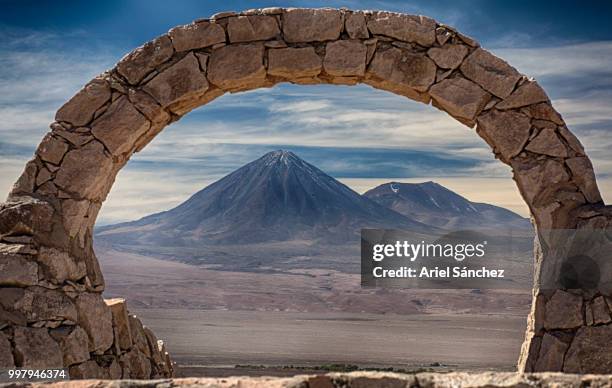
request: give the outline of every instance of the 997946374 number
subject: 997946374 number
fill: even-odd
[[[66,369],[31,369],[22,368],[18,369],[9,369],[0,371],[0,382],[30,381],[40,381],[61,380],[65,380],[69,379],[69,375]]]

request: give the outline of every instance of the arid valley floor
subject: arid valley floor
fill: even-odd
[[[217,376],[244,374],[288,375],[300,372],[302,367],[315,369],[335,364],[375,368],[454,370],[513,370],[521,346],[530,299],[528,291],[412,290],[390,291],[360,289],[359,276],[327,271],[296,271],[278,274],[219,271],[96,247],[107,283],[106,297],[126,297],[131,312],[136,314],[164,340],[183,374]]]

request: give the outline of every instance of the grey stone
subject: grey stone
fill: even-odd
[[[582,297],[562,290],[556,290],[552,297],[546,304],[544,326],[546,330],[563,329],[572,329],[580,327],[584,324],[582,308]]]

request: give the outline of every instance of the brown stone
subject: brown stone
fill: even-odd
[[[145,133],[150,128],[150,122],[131,104],[127,98],[123,96],[113,102],[106,112],[92,124],[92,134],[105,145],[108,150],[114,155],[119,155],[129,153],[132,149],[137,139]]]
[[[452,44],[448,44],[441,47],[430,48],[427,53],[430,58],[440,67],[444,69],[456,69],[462,62],[465,57],[469,51],[466,45]]]
[[[128,318],[132,340],[133,344],[137,349],[148,357],[151,355],[147,339],[144,332],[144,328],[140,320],[134,315],[129,315]]]
[[[317,76],[321,72],[322,60],[316,53],[313,47],[305,47],[303,48],[287,48],[270,50],[268,53],[268,74],[275,76],[287,78],[291,79]]]
[[[36,177],[38,170],[35,160],[30,160],[26,165],[23,172],[19,177],[11,189],[10,195],[30,194],[34,191]]]
[[[104,352],[112,346],[113,342],[113,336],[112,315],[110,310],[100,295],[91,293],[82,293],[77,299],[76,304],[78,312],[78,321],[80,326],[84,328],[88,335],[89,339],[89,352]]]
[[[333,42],[327,44],[325,57],[323,62],[323,66],[327,74],[334,76],[362,76],[365,74],[366,58],[366,47],[361,41],[355,40],[342,40]]]
[[[103,200],[106,195],[106,186],[108,185],[113,165],[112,159],[105,154],[104,146],[99,141],[93,141],[80,148],[68,152],[63,161],[61,168],[57,173],[54,181],[57,186],[61,187],[64,191],[77,193],[79,197],[88,198],[94,200]]]
[[[89,339],[87,334],[81,327],[77,326],[72,327],[68,326],[64,326],[50,331],[50,335],[56,340],[59,345],[63,355],[63,363],[65,367],[80,363],[89,360],[89,354],[88,349]]]
[[[158,347],[158,342],[157,338],[153,332],[148,328],[144,326],[144,333],[148,343],[150,351],[150,357],[155,365],[163,365],[164,361]]]
[[[52,179],[51,173],[44,167],[40,169],[36,179],[36,185],[39,186]]]
[[[55,116],[55,121],[67,122],[74,126],[84,126],[92,120],[95,112],[107,102],[111,97],[111,92],[109,84],[105,79],[99,77],[92,80],[86,85],[66,103],[58,110]]]
[[[593,321],[595,325],[604,324],[609,324],[612,320],[605,298],[602,296],[598,296],[600,297],[595,298],[592,303]]]
[[[563,367],[563,361],[565,353],[569,345],[554,336],[546,333],[543,337],[538,358],[534,368],[534,372],[557,371],[561,371]]]
[[[170,120],[170,114],[150,95],[142,90],[130,89],[128,96],[130,101],[138,111],[142,113],[145,117],[151,121],[152,125],[167,124]]]
[[[150,81],[145,85],[144,90],[151,94],[164,108],[170,107],[183,101],[190,100],[202,95],[208,90],[209,86],[208,82],[204,74],[200,70],[199,62],[193,53],[189,53],[182,59],[165,70]]]
[[[4,333],[0,332],[0,368],[9,369],[15,367],[14,359],[13,357],[11,344],[8,339]]]
[[[20,254],[5,252],[0,247],[0,286],[11,286],[24,287],[38,284],[38,265],[33,261]]]
[[[473,121],[490,99],[491,95],[476,84],[463,78],[454,78],[450,79],[446,79],[441,82],[434,85],[430,88],[429,93],[432,97],[435,105],[439,107],[453,116],[464,120]]]
[[[262,44],[250,44],[246,45],[238,45],[226,46],[213,51],[210,61],[208,72],[208,77],[211,83],[224,90],[238,90],[246,88],[255,87],[262,84],[265,80],[266,70],[263,63],[264,48]]]
[[[478,125],[477,130],[479,135],[484,138],[487,143],[500,153],[505,160],[509,160],[519,154],[529,139],[531,125],[529,117],[517,112],[511,111],[500,111],[493,109],[481,115],[477,118]]]
[[[68,280],[73,281],[77,281],[83,278],[86,274],[86,268],[85,263],[74,258],[69,253],[58,250],[54,248],[40,247],[39,254],[37,260],[45,272],[46,276],[46,280],[52,281],[56,283],[62,283]]]
[[[555,123],[559,125],[563,125],[564,124],[563,120],[559,114],[554,109],[550,104],[545,102],[531,105],[526,107],[522,109],[530,116],[535,119],[547,120]]]
[[[131,348],[132,344],[132,338],[125,300],[120,298],[110,299],[104,301],[110,308],[112,314],[113,326],[116,328],[115,332],[116,336],[115,340],[121,350],[127,350]]]
[[[590,161],[587,157],[577,157],[566,159],[565,163],[569,168],[572,174],[572,178],[578,185],[588,202],[593,203],[598,203],[602,201],[602,198],[597,185],[593,167]]]
[[[49,321],[53,320],[57,321],[68,320],[74,322],[77,320],[77,311],[73,302],[67,295],[60,291],[48,289],[41,287],[29,287],[26,291],[22,299],[16,305],[16,310],[25,312],[28,322],[45,321]]]
[[[80,364],[69,367],[69,375],[72,380],[79,379],[97,379],[106,380],[110,378],[110,375],[107,370],[99,365],[94,360],[90,360]]]
[[[582,297],[562,290],[556,290],[552,297],[546,304],[544,326],[546,330],[563,329],[571,329],[579,327],[584,324],[582,309]]]
[[[511,94],[517,82],[521,77],[520,73],[506,62],[487,51],[481,48],[478,48],[464,60],[460,67],[461,71],[465,76],[496,96],[504,99]]]
[[[63,357],[59,346],[50,336],[46,328],[14,327],[14,340],[15,347],[14,354],[16,364],[23,368],[39,369],[46,368],[63,368]]]
[[[81,230],[82,225],[86,222],[85,218],[89,215],[89,209],[92,204],[89,200],[79,200],[67,199],[62,201],[62,217],[64,226],[70,237],[73,238],[77,236]]]
[[[564,158],[568,156],[568,151],[557,135],[554,129],[542,129],[535,138],[533,138],[525,148],[527,150],[535,153]]]
[[[173,46],[171,40],[166,34],[155,39],[132,51],[120,60],[116,67],[118,73],[125,77],[130,84],[135,85],[141,82],[145,77],[148,74],[161,64],[169,60],[172,56],[174,52]]]
[[[563,371],[567,373],[598,373],[602,374],[609,373],[612,369],[612,325],[604,326],[589,326],[579,328],[566,354]]]
[[[282,15],[282,23],[283,33],[285,41],[292,43],[322,41],[335,40],[339,38],[342,30],[342,16],[340,10],[326,9],[296,9],[287,9]]]
[[[422,46],[428,47],[433,45],[436,39],[436,22],[432,19],[427,17],[386,12],[375,12],[368,17],[367,26],[370,32],[375,35],[382,35],[403,41],[416,43]]]
[[[345,29],[347,33],[351,39],[365,39],[369,38],[369,32],[367,28],[365,16],[362,12],[353,12],[351,13],[345,14]]]
[[[53,136],[49,132],[43,139],[38,147],[36,152],[39,157],[43,160],[55,164],[59,164],[67,151],[69,147],[67,143]]]
[[[281,33],[275,17],[262,15],[254,15],[252,16],[240,16],[229,18],[227,28],[230,43],[247,42],[273,39]]]
[[[219,25],[214,23],[204,22],[200,22],[173,28],[168,32],[176,51],[181,51],[192,50],[206,47],[225,42],[225,30]]]
[[[554,191],[554,189],[567,183],[570,177],[561,163],[555,160],[547,160],[541,164],[523,166],[515,163],[513,165],[514,173],[514,177],[524,198],[527,202],[535,205],[539,205],[541,194]]]
[[[564,126],[558,126],[558,132],[567,143],[571,149],[581,156],[585,154],[583,146],[573,133],[572,133]]]
[[[151,378],[151,363],[147,357],[147,356],[137,349],[133,349],[121,357],[120,362],[125,370],[127,366],[128,371],[129,369],[130,378],[135,379],[147,379]]]
[[[392,91],[396,93],[401,94],[419,101],[428,102],[430,97],[423,95],[435,80],[436,72],[436,65],[430,59],[423,55],[404,51],[397,48],[390,48],[390,49],[376,52],[367,71],[367,83],[379,88]]]
[[[517,108],[548,101],[548,97],[544,91],[536,81],[528,81],[519,87],[509,96],[499,103],[496,108],[501,110]]]
[[[71,131],[60,128],[53,128],[53,134],[61,137],[76,147],[80,147],[93,139],[92,135],[77,132],[75,131]]]

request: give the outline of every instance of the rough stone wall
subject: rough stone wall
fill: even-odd
[[[578,139],[572,135],[540,86],[460,32],[426,17],[385,12],[337,10],[267,8],[236,13],[224,13],[175,28],[128,54],[112,69],[95,78],[58,110],[54,122],[0,210],[0,315],[0,349],[6,350],[0,364],[24,366],[74,362],[74,375],[93,376],[96,365],[109,373],[116,363],[145,378],[151,362],[151,373],[167,373],[158,363],[159,352],[146,330],[143,337],[138,324],[130,321],[132,347],[127,349],[127,336],[115,329],[121,319],[113,318],[119,308],[102,300],[104,282],[92,245],[92,231],[96,216],[114,181],[117,172],[164,127],[196,108],[224,94],[271,86],[278,83],[351,85],[363,83],[438,107],[477,132],[490,146],[498,159],[511,166],[517,186],[530,209],[540,237],[546,230],[566,228],[604,228],[612,226],[612,208],[603,204],[590,161]],[[586,372],[612,372],[612,350],[609,295],[601,290],[541,290],[537,282],[534,291],[534,304],[519,365],[520,370],[560,370]],[[536,242],[536,280],[549,260],[538,250],[542,238]],[[31,356],[44,345],[56,356],[41,359]]]
[[[350,373],[332,373],[325,375],[304,375],[287,378],[259,377],[255,378],[243,377],[217,378],[197,378],[145,381],[112,381],[84,380],[78,383],[72,382],[60,382],[48,384],[26,384],[10,385],[10,387],[47,387],[52,388],[77,387],[95,387],[99,388],[110,387],[116,388],[129,387],[165,388],[170,387],[242,388],[363,388],[372,387],[395,388],[456,388],[460,387],[481,388],[497,388],[554,387],[563,388],[582,387],[605,388],[612,387],[612,375],[578,375],[555,373],[521,374],[511,373],[430,373],[406,374],[371,372],[352,372]]]

